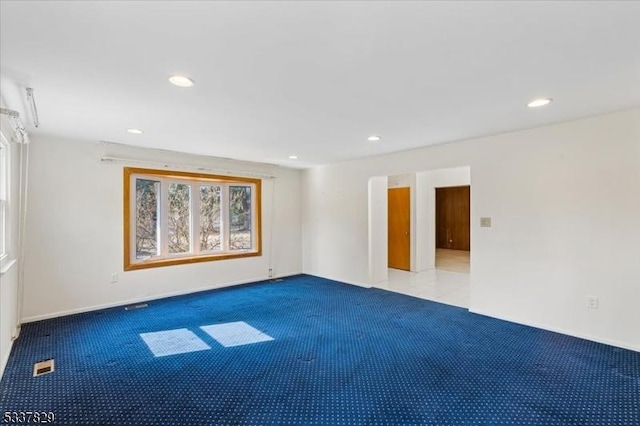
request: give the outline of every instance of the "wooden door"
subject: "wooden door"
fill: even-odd
[[[397,269],[410,270],[410,187],[402,188],[394,188],[388,190],[388,267]]]
[[[449,249],[470,251],[470,186],[462,186],[458,187],[436,188],[436,247]]]

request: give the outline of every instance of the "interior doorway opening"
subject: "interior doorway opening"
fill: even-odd
[[[470,273],[470,252],[471,248],[470,239],[470,185],[459,186],[443,187],[435,188],[435,207],[436,211],[435,218],[435,265],[436,269],[454,272]]]
[[[471,177],[471,169],[468,165],[454,168],[429,170],[402,174],[371,177],[368,182],[369,190],[368,206],[369,224],[369,281],[372,286],[430,300],[466,308],[471,306],[470,278],[471,278],[470,251],[436,248],[436,188],[442,188],[467,186],[470,193]],[[396,188],[405,188],[409,195],[408,233],[405,228],[401,228],[401,233],[408,234],[409,258],[409,265],[401,268],[394,267],[390,260],[394,247],[389,235],[393,224],[390,192]],[[452,272],[441,268],[441,261],[446,261],[448,256],[437,256],[439,250],[449,250],[454,254],[464,254],[466,258],[461,259],[465,267],[459,272]],[[471,247],[471,229],[469,229],[469,250]],[[468,216],[470,220],[471,211],[469,198]]]

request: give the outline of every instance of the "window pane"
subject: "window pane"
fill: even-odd
[[[251,187],[247,186],[229,186],[229,201],[230,231],[230,238],[229,245],[231,250],[243,250],[252,248],[251,233],[251,222],[252,218],[251,209]]]
[[[159,204],[160,182],[146,179],[136,179],[136,260],[159,255],[159,234],[158,230],[159,218]]]
[[[168,213],[168,245],[169,253],[173,254],[190,252],[190,238],[191,234],[190,211],[190,186],[186,184],[170,183],[168,189],[168,202],[169,206]]]
[[[206,186],[200,186],[200,251],[221,250],[220,220],[220,197],[221,187],[208,185]]]

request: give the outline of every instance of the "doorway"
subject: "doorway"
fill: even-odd
[[[448,187],[436,188],[435,200],[436,210],[436,269],[448,270],[448,271],[469,273],[470,257],[470,186]]]
[[[387,200],[388,204],[388,268],[399,269],[409,271],[411,266],[411,247],[410,224],[411,220],[410,209],[411,204],[409,187],[389,188]]]

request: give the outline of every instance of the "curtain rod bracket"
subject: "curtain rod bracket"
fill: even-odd
[[[34,96],[34,92],[33,88],[28,87],[26,90],[27,94],[27,98],[29,101],[31,108],[33,119],[33,123],[36,128],[40,127],[39,126],[39,118]]]

